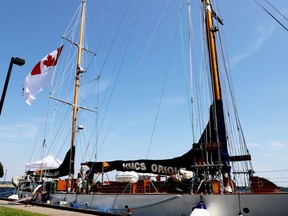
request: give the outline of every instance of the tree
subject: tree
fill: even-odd
[[[0,178],[2,178],[4,174],[4,172],[2,162],[0,162]]]

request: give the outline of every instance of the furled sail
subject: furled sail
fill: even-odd
[[[198,163],[219,165],[219,167],[222,167],[222,172],[230,173],[231,170],[227,145],[227,141],[225,125],[225,121],[223,111],[223,107],[222,100],[216,100],[210,107],[210,118],[208,123],[197,144],[194,144],[194,150],[198,149],[196,160]],[[205,156],[203,156],[203,152],[205,152]]]

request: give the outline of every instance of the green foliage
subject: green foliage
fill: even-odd
[[[2,178],[4,174],[4,171],[3,166],[1,161],[0,164],[0,178]]]
[[[0,206],[0,215],[11,216],[44,216],[44,214],[34,213],[26,211],[14,209],[7,207]]]

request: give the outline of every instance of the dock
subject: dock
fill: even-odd
[[[14,188],[13,184],[10,182],[0,182],[0,188]]]
[[[17,209],[19,210],[30,211],[28,212],[38,213],[51,216],[71,216],[85,216],[89,215],[108,216],[125,216],[122,214],[117,214],[101,212],[94,211],[90,210],[75,208],[60,206],[51,205],[45,204],[30,204],[26,205],[26,203],[13,203],[6,199],[2,199],[1,197],[0,202],[0,206]]]

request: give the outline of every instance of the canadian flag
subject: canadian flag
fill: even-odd
[[[36,98],[36,95],[40,92],[51,83],[52,78],[60,55],[63,48],[63,45],[46,56],[40,61],[38,62],[32,70],[26,77],[24,82],[23,91],[23,96],[25,100],[25,102],[29,105],[31,105]]]

